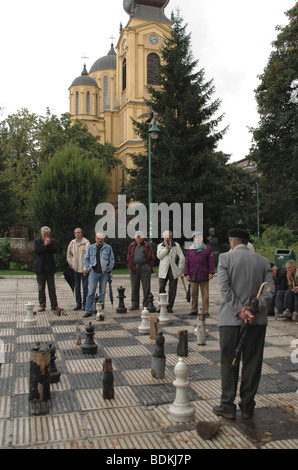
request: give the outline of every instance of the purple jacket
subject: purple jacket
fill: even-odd
[[[211,248],[203,243],[198,252],[196,252],[194,243],[186,252],[184,276],[190,275],[191,281],[209,281],[209,274],[215,274],[215,266],[213,254]]]

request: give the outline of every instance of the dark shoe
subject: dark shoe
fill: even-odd
[[[38,313],[39,312],[45,311],[45,307],[39,307],[38,309]]]
[[[187,315],[192,316],[196,316],[199,314],[196,312],[191,312]]]
[[[129,311],[132,311],[139,310],[139,307],[137,307],[131,306],[129,309]]]
[[[83,307],[80,305],[76,305],[78,306],[74,307],[73,311],[77,311],[81,309]]]
[[[167,312],[169,313],[173,313],[173,311],[172,307],[167,307]]]
[[[229,413],[224,411],[221,406],[214,406],[212,410],[215,415],[221,416],[228,419],[235,419],[235,413]]]
[[[82,318],[85,318],[90,317],[93,315],[90,313],[86,312],[83,316]]]

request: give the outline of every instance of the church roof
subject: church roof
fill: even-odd
[[[89,72],[93,72],[101,70],[112,69],[116,69],[116,53],[112,43],[110,50],[107,55],[100,58],[93,64]]]
[[[89,76],[85,64],[82,72],[80,76],[78,77],[73,81],[71,86],[84,85],[94,86],[98,87],[97,83],[94,79]]]
[[[123,6],[125,11],[132,17],[145,19],[146,20],[171,23],[171,21],[166,17],[164,13],[164,9],[168,4],[170,0],[123,0]]]

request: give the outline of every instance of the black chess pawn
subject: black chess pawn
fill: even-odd
[[[57,383],[60,381],[61,372],[59,372],[56,366],[55,361],[57,357],[56,356],[56,351],[55,347],[51,344],[49,344],[50,354],[50,384]]]
[[[87,325],[86,330],[86,336],[84,344],[81,345],[82,352],[86,354],[94,354],[97,352],[98,346],[95,342],[94,339],[94,328],[91,322]]]
[[[124,296],[125,289],[121,285],[120,288],[117,288],[118,292],[118,296],[117,297],[119,300],[119,304],[117,309],[116,310],[117,313],[126,313],[127,311],[127,310],[124,304],[124,298],[126,298],[125,294]]]
[[[157,333],[156,340],[156,346],[155,351],[152,357],[151,366],[151,374],[154,378],[159,379],[164,378],[165,372],[166,358],[164,350],[164,346],[165,340],[163,336],[163,333],[161,331]]]
[[[153,313],[156,312],[156,307],[155,307],[153,302],[154,300],[153,294],[151,293],[149,293],[148,296],[148,300],[147,305],[146,307],[149,312],[149,313]]]

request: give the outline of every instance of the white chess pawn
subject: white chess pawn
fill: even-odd
[[[169,323],[170,321],[166,307],[168,303],[167,298],[167,294],[165,293],[160,293],[159,296],[159,302],[158,302],[160,307],[159,322],[161,325],[165,325]]]
[[[25,305],[26,307],[26,315],[27,313],[25,320],[24,318],[24,323],[31,325],[35,325],[37,322],[37,320],[33,313],[34,304],[30,301]]]
[[[180,357],[174,369],[175,377],[173,384],[176,388],[176,395],[175,399],[173,403],[169,408],[169,413],[174,421],[183,423],[193,421],[195,416],[195,408],[190,404],[187,392],[187,388],[189,384],[187,379],[188,373],[188,368],[184,361],[184,359]]]
[[[149,312],[145,307],[141,314],[141,323],[138,328],[139,333],[145,334],[149,334],[150,332],[150,321]]]
[[[96,317],[102,317],[100,316],[104,313],[103,310],[103,305],[102,301],[98,301],[97,303],[96,301],[96,310],[97,312]]]

